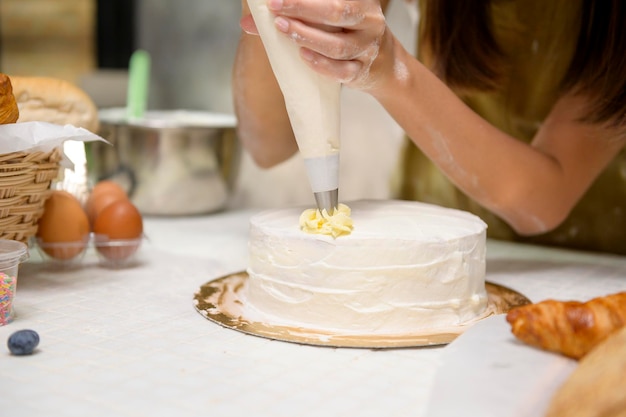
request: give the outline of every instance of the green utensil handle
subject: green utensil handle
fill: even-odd
[[[144,50],[136,50],[131,56],[129,64],[129,76],[127,102],[127,116],[130,118],[139,118],[143,117],[147,104],[150,75],[151,58],[148,52]]]

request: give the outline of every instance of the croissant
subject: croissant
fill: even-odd
[[[579,359],[614,332],[626,325],[626,291],[610,295],[596,298],[586,302],[549,300],[517,307],[510,310],[506,317],[512,328],[512,333],[520,340],[532,346],[559,353],[575,359]]]
[[[19,112],[17,103],[13,93],[13,90],[10,78],[7,75],[0,73],[0,124],[15,123],[19,116]]]

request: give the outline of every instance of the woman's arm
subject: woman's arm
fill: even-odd
[[[242,17],[241,21],[242,31],[235,59],[232,77],[233,95],[235,112],[238,119],[238,136],[244,146],[258,165],[265,168],[270,167],[286,160],[297,151],[297,146],[286,111],[283,97],[270,65],[260,38],[257,34],[246,0],[242,0]]]
[[[559,225],[599,174],[624,146],[626,139],[610,138],[616,134],[596,125],[583,124],[577,121],[587,103],[584,97],[566,96],[559,100],[529,146],[492,126],[469,108],[442,82],[403,48],[386,26],[383,15],[375,0],[320,2],[316,0],[283,0],[280,8],[276,2],[277,27],[302,47],[301,55],[316,70],[349,86],[369,93],[379,101],[421,150],[438,165],[455,184],[472,198],[504,219],[520,234],[537,234],[545,232]],[[324,32],[302,22],[302,16],[307,16],[308,22],[328,24],[344,29],[339,34]]]
[[[501,217],[519,233],[529,235],[547,232],[560,224],[600,173],[624,146],[625,140],[616,138],[616,132],[611,132],[598,125],[585,124],[578,121],[583,114],[587,103],[584,97],[564,96],[556,104],[529,145],[506,134],[491,125],[471,110],[436,77],[418,62],[407,56],[407,77],[392,77],[388,79],[389,84],[373,93],[390,114],[396,119],[416,145],[462,190],[476,201]]]

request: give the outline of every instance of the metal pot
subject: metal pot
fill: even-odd
[[[127,120],[124,109],[106,109],[100,111],[100,135],[109,141],[113,146],[100,142],[92,142],[86,145],[88,178],[93,183],[106,179],[114,180],[125,188],[131,200],[144,215],[190,215],[210,213],[225,208],[231,194],[239,167],[240,155],[240,145],[235,134],[236,120],[234,116],[225,114],[187,111],[149,111],[143,118],[136,120]]]

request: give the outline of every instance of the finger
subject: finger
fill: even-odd
[[[282,17],[277,17],[275,20],[276,27],[288,36],[300,46],[306,48],[333,59],[340,60],[350,60],[358,58],[365,59],[370,49],[370,45],[361,45],[358,37],[355,32],[347,32],[343,31],[339,33],[336,31],[330,32],[313,27],[296,20],[289,19]]]
[[[246,15],[240,19],[240,26],[243,31],[248,34],[254,35],[258,35],[259,33],[253,18],[251,15]]]
[[[277,14],[311,23],[315,23],[337,27],[356,27],[366,19],[366,9],[365,5],[368,1],[342,0],[325,1],[313,0],[270,0],[267,7],[273,12]]]
[[[357,60],[339,60],[329,59],[328,57],[306,48],[302,48],[300,54],[304,61],[317,72],[325,76],[336,80],[341,83],[348,85],[354,82],[360,78],[362,73],[363,63]]]

